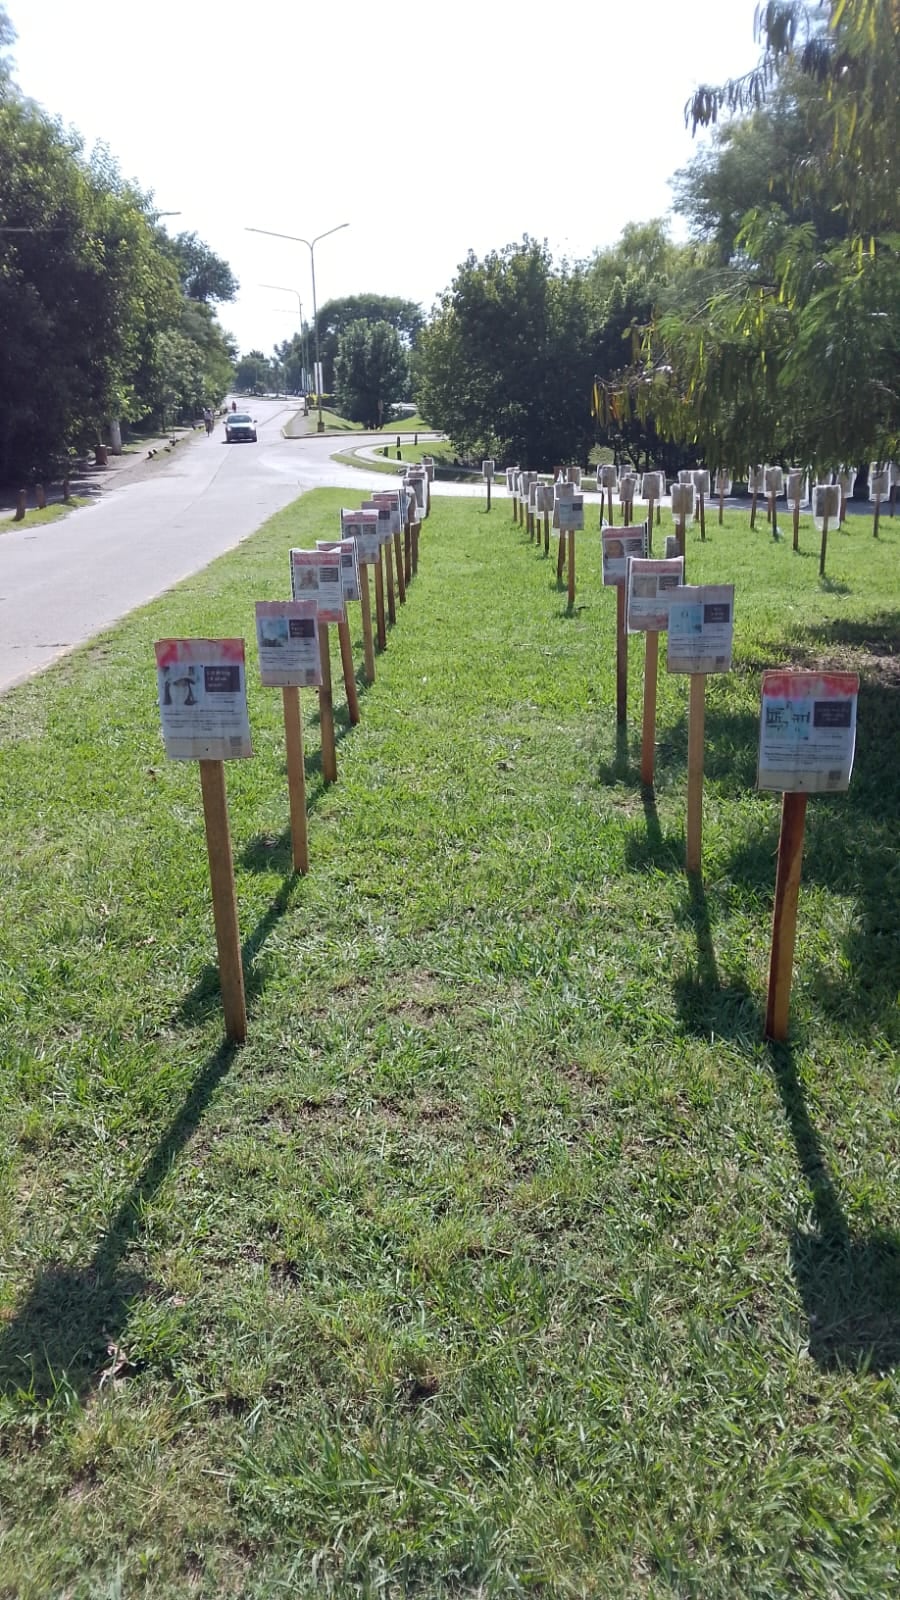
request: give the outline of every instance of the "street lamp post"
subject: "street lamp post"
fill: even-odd
[[[325,431],[322,416],[322,371],[320,357],[320,347],[317,311],[314,252],[315,245],[322,239],[349,226],[349,223],[342,223],[314,237],[311,241],[299,236],[285,235],[276,231],[249,227],[245,230],[302,243],[306,245],[310,252],[316,360],[317,373],[316,378],[318,413],[317,432]]]
[[[304,328],[302,313],[302,303],[300,293],[295,289],[282,285],[263,284],[259,286],[293,294],[298,299],[298,309],[301,343],[301,355],[304,378],[308,387],[308,353],[307,340]]]

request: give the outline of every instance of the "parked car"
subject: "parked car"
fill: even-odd
[[[238,411],[227,414],[225,424],[225,436],[226,442],[233,442],[242,441],[257,442],[257,431],[256,422],[248,413]]]

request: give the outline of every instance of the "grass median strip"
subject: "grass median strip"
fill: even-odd
[[[580,535],[577,610],[507,510],[434,498],[417,576],[353,731],[338,713],[338,785],[321,786],[313,695],[305,697],[312,874],[291,877],[280,696],[248,675],[256,757],[226,770],[251,1021],[247,1048],[223,1050],[197,769],[162,756],[151,643],[163,634],[253,635],[253,601],[286,594],[288,548],[333,534],[346,491],[305,496],[235,551],[0,703],[0,1010],[3,1184],[0,1193],[0,1412],[4,1457],[0,1595],[509,1595],[879,1596],[896,1587],[898,1287],[897,872],[900,599],[893,528],[876,546],[860,526],[829,540],[830,578],[820,584],[811,531],[799,557],[736,514],[687,546],[690,580],[736,582],[736,671],[709,682],[703,891],[682,873],[687,682],[661,673],[656,796],[639,789],[640,641],[633,641],[629,731],[615,732],[614,595],[600,586],[597,532]],[[753,791],[759,671],[787,660],[857,666],[862,673],[857,767],[849,795],[810,802],[790,1049],[767,1050],[761,1033],[779,805]]]

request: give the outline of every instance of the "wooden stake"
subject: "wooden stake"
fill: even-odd
[[[617,584],[616,589],[617,615],[616,620],[616,719],[618,724],[625,724],[627,716],[627,690],[628,644],[626,629],[626,597],[624,584]]]
[[[752,492],[750,519],[749,525],[751,530],[755,530],[755,522],[758,496],[755,488]]]
[[[291,829],[293,866],[296,872],[306,874],[309,868],[307,820],[301,707],[298,687],[282,688]]]
[[[364,673],[367,684],[374,682],[376,676],[370,593],[368,571],[368,564],[359,563],[361,611],[364,649]]]
[[[396,613],[393,562],[393,541],[391,537],[384,546],[385,564],[385,572],[388,618],[392,626],[396,623]]]
[[[777,519],[776,496],[773,491],[769,497],[769,520],[774,538],[777,534]]]
[[[416,520],[412,525],[411,531],[412,537],[412,572],[415,576],[418,570],[420,524]]]
[[[575,600],[575,530],[571,528],[568,532],[568,604],[570,609],[574,608]]]
[[[320,717],[320,731],[323,780],[329,783],[337,781],[337,768],[333,708],[333,695],[328,624],[320,622],[318,626],[322,683],[318,690]]]
[[[559,546],[558,547],[557,572],[557,584],[561,583],[566,550],[566,535],[561,527],[558,531]]]
[[[687,840],[686,863],[688,873],[699,873],[701,868],[703,776],[704,764],[705,674],[690,674],[690,685],[688,751]]]
[[[720,487],[719,502],[718,522],[721,527],[723,522],[724,512],[724,501],[725,497],[724,484]]]
[[[549,513],[546,509],[543,514],[543,528],[544,550],[545,555],[549,555],[550,539],[550,518]]]
[[[491,480],[489,477],[486,481],[487,497],[487,512],[491,512]]]
[[[880,508],[881,498],[876,495],[874,503],[873,536],[877,539],[879,536]]]
[[[242,1043],[246,1040],[247,1022],[243,972],[223,762],[202,759],[199,763],[223,1010],[227,1037],[235,1043]]]
[[[806,793],[787,793],[783,795],[781,828],[779,842],[765,1028],[766,1036],[779,1043],[787,1038],[794,952],[796,939],[797,911],[803,852],[807,798]]]
[[[405,578],[403,553],[400,530],[397,530],[393,536],[396,574],[398,597],[401,605],[406,604],[406,582]]]
[[[512,497],[513,519],[514,524],[518,524],[518,495],[514,492]]]
[[[820,554],[820,563],[819,572],[820,576],[824,575],[825,569],[828,528],[828,519],[827,514],[823,519]]]
[[[345,619],[337,624],[346,697],[349,719],[352,725],[357,725],[360,720],[360,710],[356,682],[351,640],[348,620],[345,615]]]
[[[652,786],[654,781],[655,763],[655,729],[658,674],[658,655],[659,635],[655,631],[645,633],[645,652],[643,698],[642,739],[640,774],[642,784]]]
[[[384,651],[387,644],[385,614],[383,573],[380,547],[379,555],[374,567],[376,611],[376,627],[379,650]]]
[[[699,517],[701,541],[705,541],[705,506],[704,504],[705,498],[703,493],[699,491]]]
[[[607,491],[608,497],[608,521],[611,526],[614,520],[613,511],[612,489],[610,485]]]
[[[404,576],[406,585],[410,585],[412,574],[412,538],[411,523],[408,517],[404,525]]]
[[[792,546],[795,551],[799,550],[800,505],[798,500],[794,502],[792,515],[793,519],[793,533]]]
[[[677,526],[677,535],[680,555],[684,558],[686,555],[686,519],[683,513],[679,515]]]
[[[654,511],[654,498],[651,496],[648,501],[647,530],[648,528],[648,555],[652,555],[652,538]]]

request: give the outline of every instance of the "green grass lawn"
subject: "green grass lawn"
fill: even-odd
[[[632,639],[628,730],[614,719],[614,595],[600,586],[596,530],[579,537],[577,609],[569,616],[554,569],[512,524],[507,503],[433,501],[420,566],[354,730],[338,715],[339,784],[322,786],[313,693],[305,693],[312,872],[291,877],[280,694],[259,688],[248,648],[254,759],[227,768],[250,1018],[247,1047],[223,1048],[197,770],[161,753],[152,644],[159,635],[253,633],[252,600],[286,594],[288,548],[334,531],[345,490],[305,496],[231,554],[0,702],[0,1430],[0,1597],[441,1596],[884,1598],[898,1592],[900,1168],[898,1153],[900,525],[830,536],[828,578],[820,583],[811,530],[799,556],[736,514],[688,544],[689,577],[736,582],[736,669],[708,683],[704,887],[683,874],[687,680],[661,673],[656,795],[638,786],[641,641]],[[789,1048],[761,1042],[779,802],[754,790],[760,670],[787,661],[857,666],[862,674],[856,771],[849,795],[810,801]]]
[[[431,426],[418,412],[408,415],[391,422],[384,423],[380,431],[390,434],[401,434],[428,431],[432,431]]]
[[[22,519],[15,521],[12,515],[8,517],[0,517],[0,534],[13,530],[48,524],[68,515],[72,511],[91,503],[91,497],[80,497],[72,496],[67,503],[57,502],[48,505],[42,509],[28,509]]]

